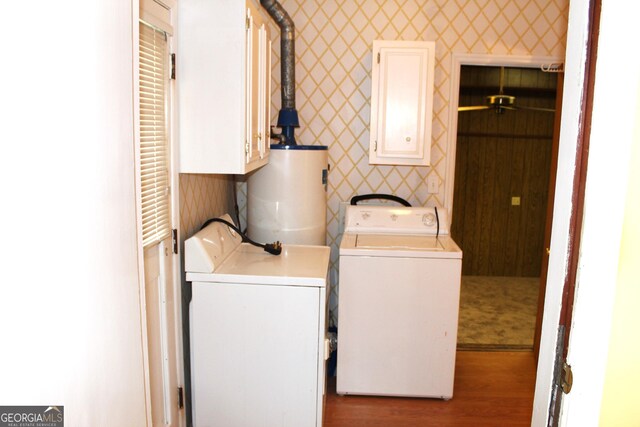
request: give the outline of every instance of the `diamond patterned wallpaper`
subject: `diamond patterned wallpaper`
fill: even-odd
[[[552,56],[564,57],[569,0],[279,0],[296,24],[296,99],[301,125],[296,135],[299,144],[308,145],[318,144],[329,146],[330,170],[328,192],[328,243],[332,248],[332,286],[336,287],[339,235],[339,204],[357,194],[374,193],[391,193],[407,199],[414,205],[444,205],[450,88],[451,58],[452,53]],[[431,167],[415,167],[369,166],[368,159],[371,69],[371,48],[373,39],[402,40],[432,40],[436,42],[436,62]],[[280,105],[279,28],[271,21],[272,55],[272,115],[274,122]],[[426,177],[436,175],[440,184],[438,194],[427,193]],[[337,302],[334,292],[331,298],[332,317],[335,322]],[[244,200],[244,187],[241,186],[240,203]]]
[[[187,174],[180,174],[179,180],[180,202],[180,228],[181,232],[180,243],[182,248],[184,240],[194,234],[207,219],[227,213],[233,213],[233,196],[232,191],[233,180],[231,176],[221,175]]]

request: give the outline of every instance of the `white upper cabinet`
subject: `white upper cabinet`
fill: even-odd
[[[177,33],[178,45],[176,74],[177,80],[180,157],[180,173],[245,174],[267,163],[269,151],[270,99],[270,61],[271,45],[268,28],[268,19],[256,1],[220,0],[216,1],[180,0],[179,4]]]
[[[269,149],[270,109],[270,58],[271,46],[266,19],[251,3],[247,3],[247,38],[246,61],[247,76],[246,80],[247,88],[246,122],[247,128],[245,134],[248,142],[245,152],[247,165],[257,161],[257,166],[263,165]]]
[[[430,158],[435,56],[435,43],[420,41],[387,41],[375,40],[373,44],[371,111],[369,164],[429,166]]]

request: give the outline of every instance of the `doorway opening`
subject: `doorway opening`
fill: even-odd
[[[541,279],[550,182],[553,163],[554,131],[557,84],[557,74],[545,72],[530,66],[506,66],[492,65],[461,65],[460,70],[455,157],[451,235],[464,252],[458,342],[459,349],[488,350],[533,350]]]

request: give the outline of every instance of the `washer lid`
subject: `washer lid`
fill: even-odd
[[[340,245],[340,256],[387,257],[420,258],[439,258],[462,259],[462,251],[451,237],[447,235],[438,237],[426,235],[410,234],[351,233],[345,232]]]

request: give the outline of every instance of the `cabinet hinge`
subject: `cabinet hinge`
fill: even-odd
[[[380,52],[379,51],[377,54],[377,62],[379,65],[381,58]]]
[[[176,76],[176,55],[177,54],[173,53],[171,55],[171,69],[170,78],[171,80],[175,80]]]
[[[249,30],[250,29],[251,21],[250,23],[250,19],[248,16],[246,19],[246,27],[245,25],[246,30]]]
[[[245,141],[245,154],[249,155],[249,150],[250,146],[248,141]]]
[[[377,148],[378,142],[376,141],[378,140],[374,141],[374,152],[377,152]]]
[[[183,387],[178,387],[178,407],[179,409],[183,409],[184,407],[184,391]]]
[[[172,229],[172,242],[173,252],[174,254],[178,254],[178,234],[177,229]]]

